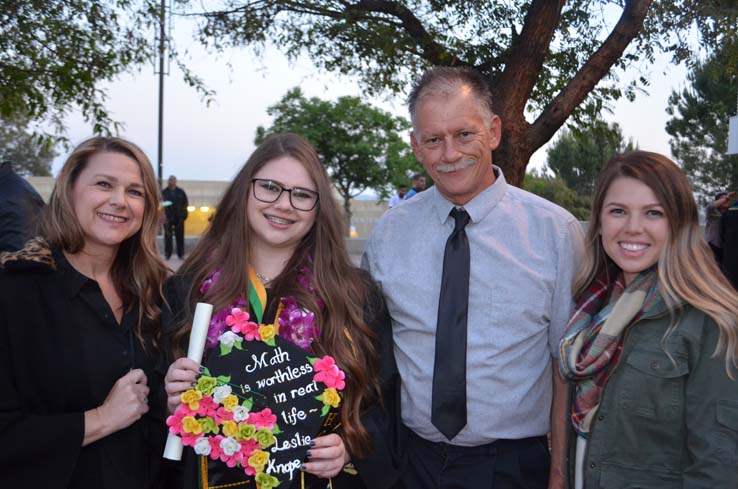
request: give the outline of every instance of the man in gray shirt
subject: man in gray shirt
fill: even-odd
[[[484,79],[472,69],[440,67],[424,73],[408,97],[413,128],[411,139],[414,153],[436,185],[404,204],[390,209],[377,224],[368,241],[362,263],[381,286],[392,321],[395,354],[401,378],[401,417],[408,436],[404,445],[403,478],[406,488],[563,488],[562,467],[567,389],[554,367],[559,342],[572,310],[571,287],[574,253],[581,248],[583,236],[578,222],[572,215],[552,203],[507,184],[501,170],[492,164],[492,151],[500,144],[501,120],[493,113],[491,95]],[[442,403],[461,394],[461,413],[448,423],[443,420],[457,404]],[[553,466],[549,479],[549,454],[545,436],[552,428]],[[456,268],[466,269],[463,285],[446,276],[458,275]],[[452,295],[462,289],[466,297],[461,302]],[[448,302],[461,305],[448,316]],[[450,335],[445,323],[458,321]],[[445,378],[456,379],[451,387],[442,385]],[[458,249],[467,249],[465,258],[458,258]],[[413,246],[407,246],[406,236],[413,236]],[[466,265],[454,266],[452,260],[466,261]]]

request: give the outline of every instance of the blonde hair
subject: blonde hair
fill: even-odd
[[[121,243],[111,269],[111,278],[128,312],[139,304],[138,322],[135,333],[144,346],[144,336],[148,336],[156,346],[160,336],[159,318],[163,284],[168,271],[159,256],[156,241],[156,234],[158,225],[159,189],[150,161],[141,149],[131,142],[115,137],[94,137],[86,140],[76,147],[65,162],[56,180],[55,186],[40,225],[40,233],[52,246],[73,254],[79,253],[85,246],[85,235],[74,212],[73,189],[75,182],[93,155],[101,153],[117,153],[127,156],[137,163],[141,171],[144,190],[144,210],[141,229]]]
[[[720,334],[714,356],[725,354],[726,374],[733,379],[731,368],[738,368],[738,294],[720,271],[699,227],[698,211],[689,182],[680,168],[668,158],[660,154],[643,151],[635,151],[614,156],[599,174],[593,196],[591,217],[585,243],[586,252],[574,280],[573,291],[576,298],[581,297],[594,280],[607,274],[615,265],[605,252],[600,239],[601,214],[606,194],[612,182],[621,177],[633,178],[647,185],[653,192],[663,208],[669,224],[669,237],[660,255],[657,269],[660,291],[673,317],[685,303],[705,313],[715,322]],[[676,323],[666,333],[667,338],[675,327]],[[615,278],[607,276],[608,281]]]

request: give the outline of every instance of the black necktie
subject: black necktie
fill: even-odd
[[[470,255],[468,239],[464,228],[469,222],[470,218],[466,210],[454,208],[450,214],[455,219],[455,227],[447,241],[445,249],[437,320],[431,420],[434,426],[451,441],[467,423],[466,408],[466,366],[467,324],[470,266]]]

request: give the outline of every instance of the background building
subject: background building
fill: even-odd
[[[209,220],[215,211],[217,205],[228,186],[230,182],[222,181],[178,180],[178,185],[187,193],[189,204],[188,210],[190,214],[185,222],[185,236],[198,236],[202,234],[209,224]],[[367,238],[378,218],[387,210],[387,202],[372,200],[361,199],[351,201],[352,219],[351,223],[352,229],[352,237]],[[29,177],[28,180],[47,203],[54,186],[54,177]]]

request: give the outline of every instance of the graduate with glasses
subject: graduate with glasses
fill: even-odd
[[[280,321],[279,335],[316,356],[331,355],[346,374],[342,400],[333,426],[324,425],[302,464],[302,487],[354,487],[390,488],[396,476],[389,450],[385,447],[388,417],[379,407],[384,389],[392,389],[394,374],[389,325],[382,298],[369,275],[351,264],[344,241],[344,216],[333,195],[331,182],[313,147],[297,134],[272,135],[257,148],[227,190],[206,233],[165,290],[170,307],[163,324],[171,339],[173,361],[165,378],[169,412],[174,412],[198,375],[200,364],[183,357],[197,301],[214,305],[206,347],[206,358],[226,330],[225,318],[235,307],[255,313],[248,294],[249,286],[263,286],[267,294],[262,323],[271,324],[285,310],[290,320]],[[184,487],[208,487],[225,484],[244,485],[247,478],[242,470],[209,461],[205,477],[202,462],[188,449],[184,469]]]

